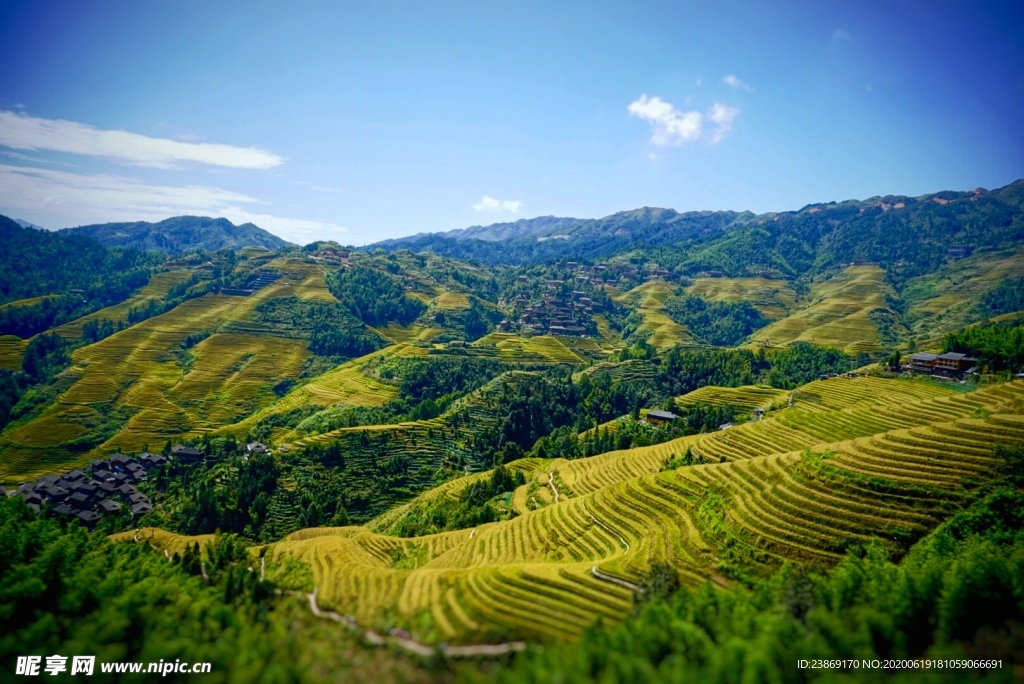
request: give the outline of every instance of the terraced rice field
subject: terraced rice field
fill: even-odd
[[[325,277],[326,272],[322,265],[287,259],[275,259],[267,264],[267,268],[283,273],[286,286],[291,288],[290,295],[305,300],[332,302],[337,302],[336,298],[330,293],[327,287]]]
[[[166,297],[169,291],[173,286],[187,281],[191,275],[190,271],[182,269],[153,274],[149,283],[138,292],[123,302],[100,310],[53,329],[53,332],[69,340],[76,340],[81,338],[84,325],[88,322],[94,320],[109,320],[115,323],[126,322],[129,311],[134,308],[145,308],[151,301],[159,303]]]
[[[224,424],[233,423],[277,399],[271,388],[276,382],[294,377],[300,372],[303,362],[309,355],[304,340],[222,333],[206,338],[192,349],[195,359],[189,370],[176,385],[166,392],[167,399],[185,408],[193,418],[193,430],[206,431]]]
[[[906,320],[913,332],[940,340],[945,333],[976,321],[975,303],[986,293],[1001,282],[1018,277],[1024,267],[1024,256],[1019,249],[996,252],[980,251],[967,258],[953,262],[931,274],[913,279],[908,282],[903,295],[908,305]]]
[[[593,376],[601,374],[606,374],[614,380],[622,382],[640,382],[652,380],[656,377],[656,368],[650,361],[634,359],[621,362],[605,362],[592,365],[574,376],[576,379],[582,374]]]
[[[768,345],[781,346],[797,341],[804,341],[854,352],[883,349],[880,333],[868,314],[873,310],[887,307],[886,294],[893,294],[884,279],[884,270],[873,266],[852,266],[828,281],[813,285],[807,306],[753,333],[750,340]]]
[[[963,394],[922,383],[874,379],[830,381],[804,389],[821,400],[779,411],[776,416],[725,432],[683,438],[674,442],[571,462],[552,461],[530,465],[557,475],[572,494],[508,521],[414,539],[396,539],[359,528],[302,530],[271,547],[271,558],[293,555],[311,566],[322,604],[355,616],[361,624],[383,628],[398,625],[409,628],[418,639],[475,642],[521,637],[544,640],[573,639],[600,617],[606,624],[618,621],[632,608],[630,585],[654,559],[668,560],[690,586],[710,580],[727,584],[733,567],[758,574],[790,559],[819,566],[833,564],[852,546],[876,537],[893,547],[921,536],[970,499],[974,484],[991,477],[1000,464],[992,449],[997,444],[1024,443],[1024,382],[1013,382]],[[731,449],[726,461],[659,472],[666,459],[688,448],[710,452]],[[872,429],[872,433],[836,441],[837,429],[853,435]],[[884,416],[883,424],[861,423],[872,415]]]
[[[428,342],[443,333],[445,329],[440,327],[412,324],[408,326],[402,326],[397,323],[393,322],[385,326],[373,328],[379,333],[387,339],[393,342],[398,343]]]
[[[473,343],[472,348],[495,347],[498,351],[498,358],[504,361],[513,362],[543,362],[581,364],[586,362],[583,358],[570,349],[558,338],[546,335],[526,338],[509,333],[494,332]]]
[[[147,543],[157,549],[164,551],[169,554],[183,553],[186,547],[198,542],[201,550],[214,541],[215,535],[211,534],[190,536],[180,535],[156,528],[146,527],[138,529],[115,534],[110,536],[111,541],[120,542],[134,541]]]
[[[622,346],[622,340],[621,335],[612,329],[608,320],[604,315],[594,314],[592,317],[596,325],[600,338],[600,343],[602,347],[608,350],[614,350]]]
[[[20,371],[24,352],[28,344],[28,340],[24,340],[12,335],[0,336],[0,368],[3,368],[16,371]]]
[[[719,406],[732,406],[740,410],[748,412],[758,408],[766,410],[773,406],[785,406],[790,392],[765,386],[720,387],[716,386],[705,386],[676,399],[676,404],[681,407],[692,406],[698,404],[707,404]]]
[[[365,467],[351,469],[352,472],[376,473],[374,465],[391,458],[406,457],[409,463],[404,475],[409,496],[430,489],[437,468],[446,457],[461,457],[469,469],[478,471],[491,468],[490,461],[484,463],[473,446],[473,439],[483,431],[494,426],[502,415],[502,397],[505,393],[505,386],[531,374],[513,370],[496,378],[474,392],[456,401],[440,416],[433,419],[391,424],[343,428],[308,436],[282,432],[282,438],[292,439],[291,446],[297,448],[312,444],[340,443],[346,455],[347,462]],[[373,515],[384,514],[394,500],[394,494],[377,500],[370,500],[369,509]],[[352,487],[370,489],[369,482],[356,475],[351,475],[349,481]],[[402,512],[398,508],[376,525],[391,526]],[[423,495],[428,499],[445,493],[443,488]]]
[[[116,323],[127,320],[128,311],[133,308],[147,306],[150,301],[161,301],[173,285],[186,281],[191,273],[186,270],[176,270],[152,275],[149,283],[136,294],[119,304],[108,307],[55,328],[50,331],[70,340],[80,340],[84,325],[91,320],[109,320]],[[11,335],[0,336],[0,368],[20,370],[24,352],[29,343],[28,339],[23,340]],[[24,306],[36,303],[48,297],[43,296],[9,303],[2,307]]]
[[[470,307],[468,296],[460,292],[446,291],[433,300],[434,307],[442,311],[460,311]]]
[[[798,307],[799,297],[786,280],[758,278],[697,278],[686,290],[687,294],[697,296],[709,301],[734,302],[747,302],[759,310],[765,317],[775,320],[785,318],[790,311]]]
[[[11,301],[4,304],[0,304],[0,311],[10,308],[16,308],[38,304],[47,299],[59,296],[60,295],[43,295],[24,299]]]
[[[370,360],[381,356],[400,355],[407,344],[398,344],[384,349],[367,356],[347,362],[315,378],[293,390],[269,406],[236,423],[222,427],[217,432],[242,436],[260,420],[273,415],[279,415],[300,407],[310,405],[326,407],[338,404],[353,406],[373,407],[382,405],[397,395],[397,388],[379,381],[364,374],[361,369]],[[275,435],[275,439],[288,440],[291,433],[281,432]]]
[[[653,280],[642,284],[627,292],[613,297],[618,302],[634,308],[644,318],[639,330],[651,332],[648,343],[658,348],[669,348],[677,344],[691,343],[692,339],[687,329],[671,320],[662,310],[666,301],[672,296],[673,287],[662,280]]]
[[[276,380],[279,362],[285,372],[296,370],[306,352],[295,347],[295,343],[267,337],[231,338],[246,351],[229,364],[214,357],[228,349],[214,336],[205,341],[210,354],[197,347],[193,369],[183,365],[183,355],[174,353],[188,334],[214,330],[245,317],[263,300],[292,294],[289,286],[274,284],[247,298],[213,294],[185,302],[169,312],[137,324],[99,342],[75,351],[63,393],[33,421],[7,429],[0,437],[0,480],[11,481],[88,463],[93,453],[124,449],[138,452],[145,443],[156,449],[169,438],[208,430],[210,412],[239,410],[242,405],[258,408],[269,399],[261,390],[254,393],[254,382]],[[189,382],[221,392],[213,397],[172,392],[188,375],[190,370],[198,372]],[[66,443],[91,434],[96,435],[95,452]],[[232,374],[239,381],[236,389],[228,389]],[[110,423],[115,411],[120,422]]]

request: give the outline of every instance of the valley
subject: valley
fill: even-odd
[[[261,606],[261,620],[312,618],[330,637],[404,649],[410,657],[491,658],[571,643],[587,649],[604,635],[632,629],[662,597],[761,596],[794,571],[826,581],[873,553],[897,569],[963,516],[1013,488],[1024,438],[1024,286],[1019,282],[1021,205],[1009,189],[937,203],[921,197],[884,211],[871,201],[772,215],[635,212],[590,222],[543,222],[487,232],[424,237],[360,249],[324,242],[264,249],[263,242],[163,256],[116,243],[88,281],[54,286],[46,263],[36,264],[38,284],[0,303],[3,422],[0,432],[0,479],[9,505],[52,532],[109,539],[111,554],[152,554],[183,582],[221,583],[239,611]],[[133,477],[146,507],[64,519],[57,498],[88,508],[88,485],[63,495],[41,479],[77,471],[124,480],[94,463],[149,452],[164,463]],[[969,253],[949,254],[933,232],[911,230],[937,220],[959,220],[976,238]],[[865,253],[863,237],[901,216],[904,228],[885,248]],[[913,367],[918,352],[955,355],[951,371]],[[71,237],[28,232],[19,236],[59,251]],[[632,231],[630,240],[606,254],[601,239],[611,229]],[[570,237],[526,249],[548,227]],[[1001,211],[1013,216],[980,232],[977,223]],[[519,263],[488,258],[503,243]]]

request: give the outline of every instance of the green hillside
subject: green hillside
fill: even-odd
[[[847,549],[878,536],[896,555],[973,498],[972,492],[999,466],[991,447],[1024,438],[1024,384],[1001,385],[966,395],[916,382],[837,380],[810,413],[799,405],[748,427],[619,454],[544,465],[568,486],[557,502],[503,522],[411,540],[380,536],[356,527],[300,532],[271,547],[275,559],[288,554],[311,564],[320,602],[378,628],[399,623],[425,639],[478,641],[499,638],[565,639],[578,637],[598,616],[615,623],[633,606],[629,583],[639,584],[653,561],[668,561],[686,585],[695,586],[709,579],[725,585],[772,571],[787,560],[823,566],[839,563]],[[707,464],[658,472],[671,455],[688,448]],[[616,469],[603,466],[614,456]]]
[[[727,660],[718,635],[756,655],[777,675],[781,652],[754,641],[751,630],[837,654],[919,655],[946,647],[1007,658],[1017,652],[1019,538],[1003,526],[1024,519],[1019,473],[1024,436],[1024,286],[1019,182],[1005,189],[815,205],[784,214],[635,210],[597,221],[541,222],[445,237],[421,236],[376,250],[318,242],[300,248],[249,242],[250,229],[181,219],[175,229],[101,227],[114,247],[73,231],[52,234],[0,223],[11,245],[36,246],[45,259],[5,253],[9,269],[21,268],[0,308],[0,486],[19,493],[0,507],[14,560],[0,559],[0,586],[26,602],[30,587],[17,578],[41,574],[36,547],[69,557],[41,580],[54,597],[78,595],[64,581],[86,582],[75,562],[118,564],[97,594],[151,608],[165,601],[201,601],[228,622],[213,627],[272,650],[286,644],[304,664],[321,658],[390,663],[383,676],[411,680],[532,677],[574,652],[567,670],[633,681],[599,656],[611,638],[625,668],[648,677],[717,673]],[[126,501],[147,506],[72,521],[58,501],[90,502],[33,481],[77,469],[93,478],[93,460],[147,451],[169,458],[141,476],[95,468],[106,489],[132,478]],[[118,617],[95,600],[46,599],[47,618],[79,625]],[[877,618],[871,612],[904,589],[864,589],[860,577],[899,577],[931,588]],[[968,355],[971,372],[910,372],[911,355],[920,349]],[[640,635],[669,654],[692,648],[676,629],[691,635],[703,655],[666,666],[631,640]],[[0,625],[23,641],[38,619],[7,610]],[[139,618],[147,639],[180,637],[180,630]],[[130,583],[161,581],[172,598],[132,594]],[[729,618],[727,627],[694,617],[707,609]],[[194,654],[205,637],[181,641],[181,654]],[[200,451],[193,462],[171,449],[180,443]],[[1004,607],[989,619],[973,604]]]
[[[199,250],[210,251],[256,247],[273,251],[290,246],[288,242],[250,223],[235,225],[226,219],[192,216],[178,216],[158,222],[111,223],[81,226],[64,229],[63,233],[87,236],[106,246],[115,247],[127,247],[141,251],[155,251],[175,254]]]

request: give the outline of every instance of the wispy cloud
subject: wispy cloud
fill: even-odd
[[[735,89],[740,89],[749,92],[754,92],[751,86],[739,78],[734,74],[729,74],[723,77],[722,82]]]
[[[652,128],[651,142],[658,146],[676,146],[703,139],[712,144],[720,142],[731,130],[732,124],[739,112],[737,108],[716,103],[705,113],[696,110],[682,111],[658,97],[650,97],[643,95],[628,106],[629,115],[648,121]]]
[[[708,121],[715,126],[709,133],[709,141],[714,144],[720,142],[732,129],[733,122],[739,113],[739,109],[727,106],[720,103],[716,103],[708,110],[707,117]]]
[[[201,215],[227,218],[235,223],[251,222],[288,240],[301,243],[341,236],[347,230],[337,224],[278,216],[259,211],[262,203],[250,196],[215,187],[199,185],[175,186],[151,185],[135,179],[113,174],[80,174],[57,170],[0,164],[0,205],[6,209],[42,213],[52,217],[51,224],[68,226],[115,221],[161,220],[176,215]]]
[[[19,150],[48,150],[110,159],[133,165],[161,168],[172,168],[178,164],[188,162],[231,168],[256,169],[272,168],[282,163],[282,158],[264,150],[212,143],[198,143],[154,137],[118,130],[102,130],[86,124],[66,120],[38,118],[11,111],[0,111],[0,145]]]
[[[472,208],[477,211],[484,212],[503,212],[512,214],[516,214],[520,213],[523,203],[519,200],[499,200],[485,195],[479,203],[475,204]]]
[[[851,34],[845,30],[841,29],[835,29],[832,34],[832,41],[838,43],[850,42],[852,38]]]

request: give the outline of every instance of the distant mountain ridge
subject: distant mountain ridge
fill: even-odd
[[[553,217],[526,219],[510,224],[471,228],[443,233],[421,234],[400,240],[380,242],[368,247],[382,247],[387,250],[408,248],[414,251],[430,250],[442,255],[463,259],[475,259],[492,265],[535,263],[567,257],[578,258],[600,258],[614,254],[635,244],[653,246],[720,236],[729,230],[746,225],[757,217],[752,212],[706,211],[680,213],[671,209],[645,207],[616,213],[600,219],[560,219]],[[504,237],[480,238],[481,234]]]
[[[584,220],[570,217],[542,216],[529,219],[520,219],[514,222],[497,223],[484,226],[478,225],[465,228],[433,233],[418,233],[414,235],[381,241],[375,244],[394,244],[413,242],[429,236],[442,236],[446,238],[457,240],[476,239],[487,241],[497,241],[533,235],[545,235],[561,229],[572,226]]]
[[[13,219],[15,223],[24,228],[29,228],[39,230],[47,230],[44,228],[36,224],[30,222],[23,219]]]
[[[247,247],[260,247],[271,251],[294,245],[251,223],[235,225],[226,219],[194,216],[177,216],[155,223],[143,222],[109,223],[67,228],[58,232],[88,236],[108,247],[128,247],[143,251],[157,251],[174,254],[197,250],[215,251],[222,249],[239,249]]]
[[[859,200],[810,204],[798,210],[758,214],[748,211],[696,211],[681,213],[671,209],[645,207],[595,219],[580,220],[542,229],[528,220],[460,232],[428,234],[369,246],[392,250],[431,251],[439,255],[493,265],[527,265],[567,259],[603,259],[637,249],[662,266],[687,275],[712,270],[735,276],[752,275],[767,271],[791,276],[832,267],[855,260],[874,261],[893,266],[901,277],[911,277],[938,267],[951,247],[960,245],[972,249],[1012,245],[1024,239],[1024,179],[993,190],[945,191],[914,197],[888,195]],[[481,239],[473,234],[508,235],[498,239]]]

